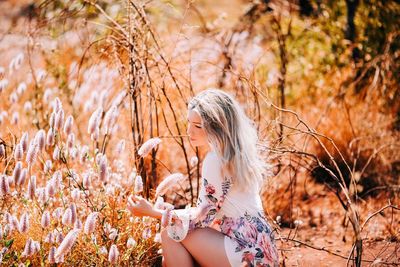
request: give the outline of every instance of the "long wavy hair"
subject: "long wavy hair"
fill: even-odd
[[[235,99],[225,92],[217,89],[210,89],[201,92],[190,101],[187,109],[195,111],[201,116],[203,126],[207,134],[209,144],[221,159],[223,175],[231,175],[234,186],[235,184],[246,190],[255,185],[260,186],[263,180],[263,175],[266,165],[259,157],[256,145],[258,140],[257,130],[255,129],[254,124],[247,116],[239,104]]]

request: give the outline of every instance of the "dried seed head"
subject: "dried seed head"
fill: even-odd
[[[31,140],[27,153],[26,158],[26,162],[31,166],[35,163],[39,150],[39,145],[34,141],[36,140]]]
[[[54,185],[56,190],[61,189],[62,183],[62,174],[60,170],[58,170],[53,174],[52,178],[54,181]]]
[[[99,134],[100,136],[99,131],[99,127],[96,127],[94,131],[91,135],[91,140],[94,141],[98,141],[99,139]]]
[[[89,188],[91,185],[91,177],[90,173],[84,173],[83,176],[83,186],[85,189],[89,189]]]
[[[45,211],[42,216],[41,221],[41,225],[43,228],[47,228],[50,224],[50,215],[49,211]]]
[[[37,76],[36,79],[38,83],[41,83],[43,80],[44,82],[44,80],[47,75],[46,71],[41,69],[37,72]]]
[[[75,141],[75,137],[74,133],[72,133],[68,135],[67,140],[67,146],[70,151],[74,145]]]
[[[55,256],[57,260],[58,259],[66,254],[70,251],[76,240],[80,231],[81,230],[76,229],[72,229],[63,240],[58,248],[57,248]]]
[[[34,241],[32,242],[34,254],[40,251],[40,243],[38,241]]]
[[[32,103],[30,101],[26,101],[24,104],[24,110],[27,114],[28,113],[32,110]]]
[[[19,228],[19,232],[22,233],[26,233],[29,229],[30,224],[29,221],[29,215],[26,211],[21,217],[20,219]]]
[[[76,189],[73,189],[71,193],[71,197],[74,202],[76,202],[80,199],[81,193],[81,192],[78,188],[74,188]]]
[[[71,160],[73,160],[77,158],[78,154],[78,149],[76,147],[72,147],[70,150],[69,155]]]
[[[7,79],[3,79],[1,80],[0,81],[0,93],[5,90],[8,86],[9,82]]]
[[[72,115],[69,115],[66,120],[64,125],[64,129],[63,129],[65,134],[67,135],[71,134],[72,130],[73,123],[74,121]]]
[[[89,214],[85,222],[84,228],[84,232],[89,235],[95,231],[96,222],[97,220],[98,212],[93,212]]]
[[[50,116],[49,120],[49,124],[50,128],[54,128],[56,114],[55,111],[53,111]]]
[[[14,168],[13,175],[13,179],[14,183],[16,186],[20,184],[20,181],[22,169],[22,162],[20,161],[18,161],[15,166]]]
[[[5,175],[1,175],[0,173],[0,196],[4,197],[5,196],[10,193],[9,183],[8,181],[8,177]]]
[[[26,83],[25,82],[21,82],[18,86],[17,88],[17,92],[20,96],[22,94],[26,91],[27,87]]]
[[[53,150],[53,154],[52,156],[53,160],[59,160],[60,158],[60,151],[59,147],[55,147],[54,152]]]
[[[43,96],[43,101],[46,105],[48,103],[52,95],[52,90],[53,89],[47,88],[44,93]]]
[[[5,74],[5,68],[1,66],[0,67],[0,80],[4,78]]]
[[[80,154],[80,162],[83,163],[86,161],[88,155],[89,147],[85,145],[81,147]]]
[[[183,174],[179,173],[174,173],[165,178],[157,187],[156,190],[156,196],[160,196],[164,195],[167,191],[177,185],[181,181],[185,178],[184,177]]]
[[[14,180],[13,176],[7,176],[8,182],[10,187],[13,186],[14,186]],[[12,192],[11,193],[12,195]]]
[[[55,209],[52,214],[55,219],[58,220],[59,220],[59,219],[61,216],[63,212],[63,209],[60,207],[59,207]]]
[[[0,144],[0,158],[4,158],[5,156],[5,148],[3,144]]]
[[[38,198],[39,202],[43,203],[42,204],[46,203],[49,199],[48,190],[47,192],[46,188],[40,188],[37,190],[38,194]]]
[[[32,255],[33,255],[34,249],[32,242],[33,244],[33,242],[31,238],[29,238],[26,242],[24,250],[22,254],[23,257],[28,257]]]
[[[15,92],[13,92],[10,96],[10,102],[14,104],[18,101],[18,94]]]
[[[145,228],[142,233],[142,238],[146,240],[146,239],[150,238],[152,233],[150,228]]]
[[[122,154],[123,150],[124,152],[125,146],[125,140],[123,139],[119,141],[116,147],[116,150],[115,151],[117,154],[118,155]]]
[[[138,177],[137,175],[135,179],[134,190],[135,194],[137,194],[143,191],[143,184],[142,177],[138,175]]]
[[[52,105],[53,109],[53,113],[54,112],[56,113],[62,109],[62,104],[61,100],[57,97],[56,97],[53,102]]]
[[[108,261],[112,264],[116,264],[118,262],[119,252],[117,246],[113,244],[110,249],[108,257]]]
[[[118,234],[118,233],[117,229],[113,228],[112,228],[109,233],[109,239],[111,240],[115,240],[117,238]]]
[[[106,156],[103,156],[100,162],[99,167],[99,177],[102,182],[106,182],[108,178],[107,161],[107,160]]]
[[[70,205],[71,215],[71,223],[74,224],[77,220],[78,219],[77,216],[77,209],[75,203],[73,203]]]
[[[19,53],[14,57],[10,63],[9,69],[10,67],[10,72],[14,70],[18,70],[22,65],[24,58],[24,54],[21,52]]]
[[[11,219],[12,215],[8,212],[6,211],[5,210],[4,215],[3,217],[6,223],[11,223]]]
[[[10,221],[9,225],[11,226],[11,230],[19,230],[19,223],[17,218],[13,215],[10,217]]]
[[[117,108],[116,106],[112,106],[107,112],[104,118],[104,122],[103,126],[104,134],[110,134],[110,132],[117,119],[119,113]]]
[[[57,113],[55,117],[54,128],[59,131],[61,128],[64,122],[64,113],[63,109],[60,109]]]
[[[56,232],[55,235],[56,233],[55,242],[57,243],[61,243],[64,239],[64,237],[62,233],[60,232]]]
[[[47,234],[44,240],[45,243],[47,243],[51,244],[55,242],[55,235],[51,232]]]
[[[132,248],[136,246],[137,242],[131,237],[127,240],[127,248]]]
[[[22,147],[23,152],[27,152],[28,146],[28,142],[29,136],[27,132],[24,132],[21,138],[20,143]]]
[[[48,258],[48,262],[51,264],[57,263],[56,262],[55,254],[56,252],[56,247],[54,246],[53,245],[50,249]]]
[[[76,229],[81,230],[82,228],[82,221],[78,219],[77,219],[74,224],[74,229]]]
[[[13,112],[11,122],[13,125],[17,125],[19,121],[19,113],[17,112]]]
[[[102,161],[103,155],[102,153],[97,153],[95,159],[96,164],[99,165],[100,165],[101,161]]]
[[[192,158],[191,156],[190,163],[193,168],[194,167],[198,164],[198,160],[197,156],[193,156]]]
[[[89,120],[88,125],[88,134],[92,134],[91,135],[95,133],[96,128],[99,128],[101,118],[103,111],[104,110],[100,107],[93,112]]]
[[[71,225],[72,223],[72,212],[70,208],[67,208],[64,213],[62,217],[62,224],[68,226],[66,225]]]
[[[35,140],[38,145],[39,151],[41,151],[45,148],[46,132],[42,129],[38,131],[35,137]]]
[[[53,128],[50,128],[47,133],[46,140],[46,145],[49,147],[54,145],[55,141],[54,131]]]
[[[103,245],[100,249],[100,254],[105,255],[107,255],[108,252],[106,247],[104,246]]]
[[[161,139],[159,138],[151,138],[142,145],[138,151],[138,155],[142,157],[144,157],[149,154],[151,150],[157,146],[157,145],[161,143]]]
[[[44,165],[44,171],[45,173],[49,172],[52,168],[52,161],[50,160],[46,160],[45,164]]]
[[[19,186],[23,186],[25,183],[27,176],[28,173],[26,168],[23,168],[21,172],[20,179],[19,178],[19,183],[17,185]]]
[[[36,176],[31,176],[29,181],[28,188],[28,195],[27,197],[33,200],[35,198],[36,194]]]
[[[55,182],[54,179],[51,179],[47,182],[46,187],[46,192],[49,197],[54,197],[54,196],[56,192],[55,186]]]

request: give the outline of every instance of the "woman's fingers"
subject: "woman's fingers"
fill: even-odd
[[[144,199],[140,196],[135,195],[131,195],[130,197],[136,204],[136,202],[141,200]]]
[[[135,206],[136,205],[134,201],[133,201],[131,197],[129,197],[128,200],[128,204],[131,206]]]

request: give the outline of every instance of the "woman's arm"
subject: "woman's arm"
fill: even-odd
[[[160,219],[162,218],[163,211],[155,208],[153,206],[150,202],[143,198],[139,196],[132,196],[128,198],[127,209],[134,215],[139,217],[148,216],[153,218]]]
[[[214,220],[223,203],[226,196],[231,186],[231,178],[221,174],[221,170],[222,166],[219,158],[214,151],[208,154],[204,160],[202,171],[203,183],[200,189],[199,196],[197,203],[197,207],[193,208],[176,210],[171,210],[171,220],[167,228],[168,235],[176,241],[180,241],[184,239],[188,233],[196,228],[204,228],[210,226]]]

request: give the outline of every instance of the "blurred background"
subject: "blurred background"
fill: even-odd
[[[62,104],[63,113],[73,116],[73,137],[56,133],[56,144],[63,157],[53,158],[55,147],[46,147],[28,175],[36,175],[38,184],[44,186],[56,170],[63,171],[62,199],[77,188],[85,194],[84,200],[76,203],[82,220],[89,211],[100,212],[99,228],[106,229],[107,223],[120,234],[110,241],[105,230],[99,231],[95,247],[90,239],[80,239],[65,264],[110,265],[108,256],[101,252],[102,245],[108,250],[113,243],[121,250],[117,265],[159,265],[158,242],[138,234],[134,227],[125,228],[131,219],[124,211],[127,197],[133,190],[133,180],[140,174],[144,185],[143,196],[153,200],[156,186],[165,177],[178,171],[187,177],[181,187],[171,191],[163,197],[177,208],[196,203],[201,164],[205,152],[191,147],[186,135],[186,104],[197,92],[211,87],[226,90],[237,98],[254,121],[259,133],[260,154],[270,166],[262,193],[263,204],[269,219],[276,230],[282,266],[396,266],[400,264],[400,217],[399,213],[400,135],[400,1],[351,0],[247,1],[242,0],[140,1],[51,0],[46,1],[2,0],[0,6],[0,142],[5,149],[0,168],[3,175],[12,176],[17,160],[12,158],[16,145],[25,131],[32,137],[42,128],[47,132],[52,129],[51,116],[57,110],[56,97]],[[48,264],[49,247],[41,242],[40,254],[24,258],[21,254],[29,234],[3,237],[1,245],[7,251],[2,251],[3,263]],[[62,205],[57,201],[35,205],[13,195],[11,200],[3,199],[3,228],[7,223],[6,212],[19,214],[22,208],[40,216],[46,208]],[[139,148],[148,140],[157,137],[163,141],[145,157],[138,155]],[[98,154],[107,156],[107,180],[98,181],[100,176]],[[82,176],[91,174],[94,188],[86,195]],[[151,227],[153,236],[158,231],[155,223],[134,221],[144,229]],[[126,248],[126,240],[133,234],[139,244],[134,248]],[[90,130],[90,119],[98,116],[98,131]],[[53,161],[50,173],[43,170],[46,160]],[[34,235],[39,240],[46,234],[37,230]],[[82,255],[82,251],[93,254],[90,259]],[[66,183],[74,177],[77,183]],[[58,222],[51,224],[57,230]]]

